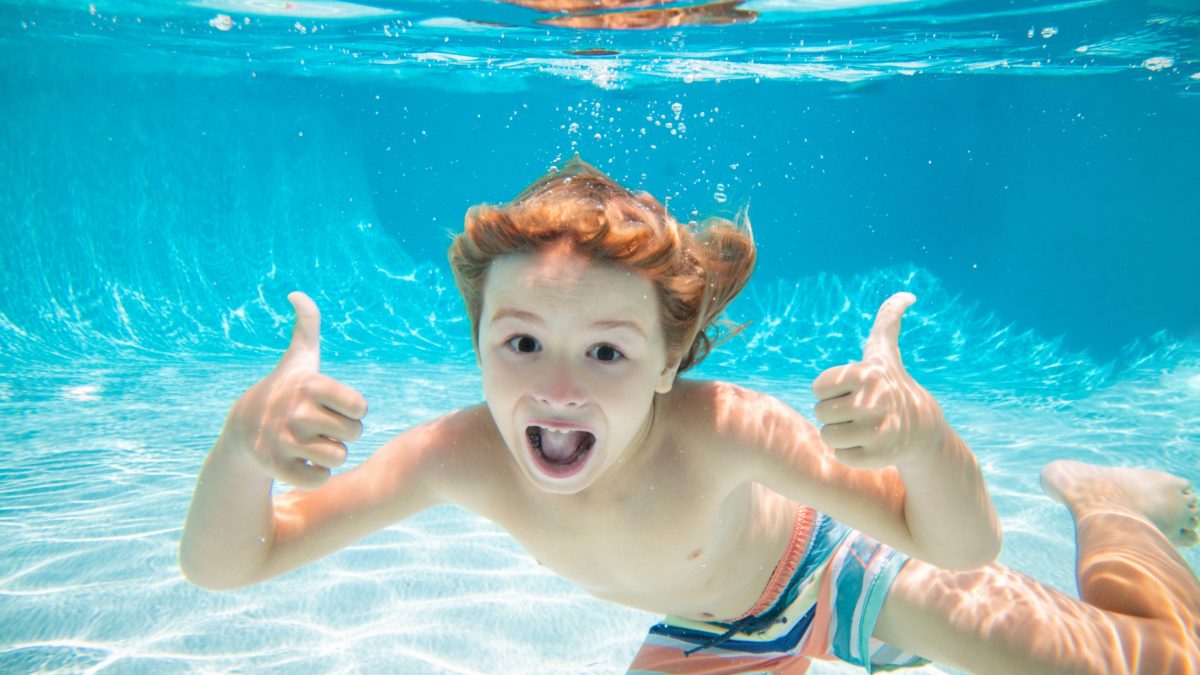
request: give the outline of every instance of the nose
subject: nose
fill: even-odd
[[[588,400],[586,389],[577,379],[573,378],[568,368],[560,366],[548,368],[532,393],[538,402],[549,407],[564,407],[571,408],[583,406]]]

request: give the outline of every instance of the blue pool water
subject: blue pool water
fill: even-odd
[[[1195,215],[1200,146],[1200,11],[1193,2],[856,2],[769,0],[740,4],[730,23],[627,31],[566,28],[563,16],[497,2],[226,2],[42,2],[0,2],[0,404],[7,426],[0,454],[0,672],[621,672],[657,617],[594,600],[544,569],[494,526],[456,508],[435,508],[327,559],[258,587],[218,595],[188,586],[176,568],[178,537],[196,475],[233,399],[273,367],[291,331],[287,291],[305,289],[324,310],[323,369],[362,392],[371,404],[364,438],[350,447],[353,464],[404,428],[482,398],[465,319],[445,262],[445,248],[469,204],[506,201],[548,168],[578,154],[622,182],[660,196],[681,219],[750,209],[762,262],[730,317],[752,324],[697,372],[764,390],[809,414],[812,379],[825,368],[857,359],[877,304],[897,289],[916,293],[900,342],[907,365],[979,456],[1006,528],[1002,562],[1072,594],[1074,542],[1067,512],[1039,493],[1037,469],[1055,457],[1162,468],[1200,481],[1200,223]]]

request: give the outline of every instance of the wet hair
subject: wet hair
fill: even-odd
[[[536,253],[555,245],[567,244],[572,252],[594,261],[634,271],[650,281],[657,292],[659,316],[664,332],[669,360],[680,358],[679,374],[701,362],[715,346],[743,328],[720,319],[722,312],[746,285],[756,260],[756,250],[745,211],[734,221],[716,217],[682,226],[658,201],[646,192],[631,192],[577,157],[558,170],[550,170],[506,205],[479,205],[467,210],[463,232],[455,236],[448,252],[455,281],[466,305],[476,349],[487,272],[493,259],[511,253]]]

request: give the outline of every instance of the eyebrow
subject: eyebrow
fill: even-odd
[[[598,320],[589,324],[589,328],[596,330],[607,330],[623,328],[629,329],[648,340],[645,330],[637,322],[626,320]],[[540,317],[533,313],[521,310],[508,308],[500,308],[492,317],[490,323],[493,324],[502,319],[510,318],[539,325],[546,324]]]

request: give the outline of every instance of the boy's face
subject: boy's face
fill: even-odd
[[[487,404],[505,442],[528,479],[545,492],[571,495],[589,487],[630,448],[641,442],[649,430],[653,395],[669,391],[676,371],[668,362],[653,284],[636,273],[593,262],[559,246],[537,254],[511,254],[495,259],[488,272],[479,326],[479,358]]]

